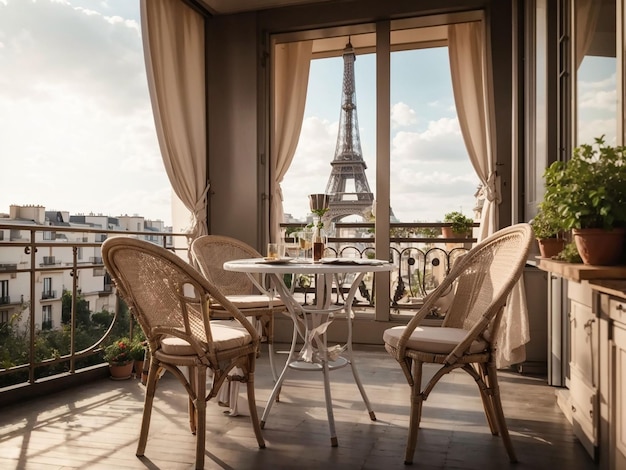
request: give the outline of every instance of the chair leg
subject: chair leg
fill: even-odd
[[[207,368],[203,364],[192,368],[195,369],[196,382],[195,387],[196,397],[194,401],[196,413],[196,465],[195,469],[204,469],[206,428],[206,372]]]
[[[410,413],[409,430],[405,455],[405,464],[408,465],[412,464],[416,447],[423,402],[423,395],[421,390],[422,372],[422,362],[414,359],[412,368],[413,370],[413,386],[411,386],[411,404]]]
[[[259,446],[259,448],[265,448],[265,444],[263,436],[261,432],[261,428],[258,416],[255,397],[254,378],[254,373],[247,372],[247,397],[249,408],[250,415],[254,432]]]
[[[191,433],[195,435],[197,432],[197,418],[195,406],[193,398],[190,396],[188,396],[188,407],[189,421]],[[192,390],[196,390],[196,384],[197,380],[196,373],[197,373],[194,367],[188,367],[189,384]]]
[[[491,401],[498,429],[508,454],[510,462],[513,463],[517,462],[517,458],[513,446],[508,430],[503,411],[500,395],[496,369],[495,364],[491,363],[487,365],[488,385],[491,390]]]
[[[155,394],[158,377],[158,371],[159,367],[157,359],[151,358],[145,393],[144,406],[140,434],[136,454],[138,456],[144,456],[149,430],[153,403]]]
[[[478,369],[478,378],[475,377],[478,386],[486,417],[490,430],[491,434],[495,436],[498,435],[498,425],[497,425],[495,412],[490,394],[490,390],[488,388],[488,372],[485,364],[477,364],[474,370]],[[474,367],[472,364],[468,367]]]

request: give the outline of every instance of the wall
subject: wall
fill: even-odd
[[[257,115],[259,98],[257,88],[257,42],[255,14],[246,14],[215,18],[208,21],[207,33],[208,129],[208,175],[211,185],[209,203],[209,231],[214,234],[234,236],[252,245],[257,246],[258,209],[257,203],[262,194],[258,184]]]

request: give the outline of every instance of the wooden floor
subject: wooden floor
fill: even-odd
[[[376,413],[377,421],[370,420],[348,367],[331,372],[332,391],[339,446],[330,447],[321,373],[290,371],[278,403],[274,406],[263,431],[267,447],[259,450],[250,425],[244,391],[239,400],[240,416],[230,417],[212,399],[208,405],[208,425],[205,469],[402,469],[408,422],[408,387],[398,366],[381,347],[358,347],[355,354],[361,377]],[[194,463],[194,436],[189,433],[184,389],[167,373],[161,380],[152,417],[151,431],[145,457],[139,459],[135,455],[142,409],[144,388],[138,380],[116,381],[105,379],[47,397],[0,409],[0,469],[190,469]],[[572,433],[571,427],[557,406],[553,389],[545,384],[545,379],[504,372],[500,375],[505,414],[520,463],[510,465],[500,438],[489,434],[475,383],[465,373],[458,371],[448,376],[436,388],[426,403],[413,467],[421,469],[557,469],[580,470],[596,468]],[[256,379],[257,404],[260,416],[272,386],[266,350],[258,360]]]

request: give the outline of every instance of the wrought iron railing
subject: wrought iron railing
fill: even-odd
[[[390,244],[389,253],[377,254],[375,248],[374,223],[335,223],[329,231],[324,256],[388,259],[398,267],[391,274],[391,297],[390,302],[391,312],[408,314],[422,306],[422,299],[437,286],[449,271],[456,258],[467,251],[477,239],[473,238],[442,238],[441,227],[451,227],[451,223],[390,223]],[[374,276],[367,276],[359,288],[356,302],[374,307]],[[296,279],[295,291],[307,294],[311,291],[313,279],[305,276]],[[281,225],[287,238],[292,237],[306,226],[301,223],[286,223]],[[339,302],[343,290],[341,285],[336,287]],[[432,317],[440,313],[434,311]],[[349,284],[350,278],[345,281]],[[299,286],[298,280],[302,281]]]
[[[101,352],[107,337],[117,334],[132,336],[134,325],[127,312],[122,311],[110,278],[104,269],[100,250],[102,242],[109,236],[118,235],[143,237],[171,249],[187,251],[188,242],[172,243],[173,238],[189,236],[185,234],[102,230],[71,227],[54,227],[56,235],[63,233],[64,237],[44,237],[44,233],[50,233],[51,226],[0,224],[0,281],[4,294],[0,298],[0,321],[8,320],[0,325],[0,393],[17,386],[32,385],[55,376],[67,375],[102,363]],[[409,314],[421,305],[421,299],[436,287],[459,254],[467,250],[474,239],[442,239],[438,234],[441,223],[392,224],[391,242],[388,254],[375,253],[374,224],[338,223],[328,240],[325,256],[377,257],[391,260],[398,268],[392,272],[390,307],[393,314]],[[358,290],[357,301],[365,308],[374,306],[374,276],[367,276]],[[352,279],[346,275],[335,289],[337,303],[341,303]],[[110,323],[96,325],[95,317],[109,308]],[[88,315],[84,318],[80,302],[82,297],[91,299]],[[295,288],[306,296],[311,293],[311,284],[306,286],[303,279]],[[7,352],[16,350],[18,340],[22,340],[23,352],[17,358]],[[42,278],[49,278],[52,285],[44,287]],[[299,224],[287,224],[285,228],[297,228]],[[50,339],[50,344],[44,346],[43,337]],[[94,334],[85,340],[87,330]],[[179,253],[186,260],[187,253]]]

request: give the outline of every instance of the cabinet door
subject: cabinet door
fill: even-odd
[[[611,423],[611,435],[613,443],[611,446],[613,454],[611,468],[614,469],[626,469],[626,325],[621,325],[614,322],[613,333],[613,374],[611,374],[614,380],[612,390],[611,406],[612,410]]]
[[[574,432],[590,455],[595,459],[598,443],[598,390],[597,385],[598,369],[598,325],[596,317],[590,306],[571,299],[570,304],[570,393],[572,417]]]
[[[597,385],[598,342],[597,323],[596,317],[591,308],[591,307],[575,301],[570,301],[570,368],[577,371],[580,378],[587,383],[588,386],[595,388]]]

